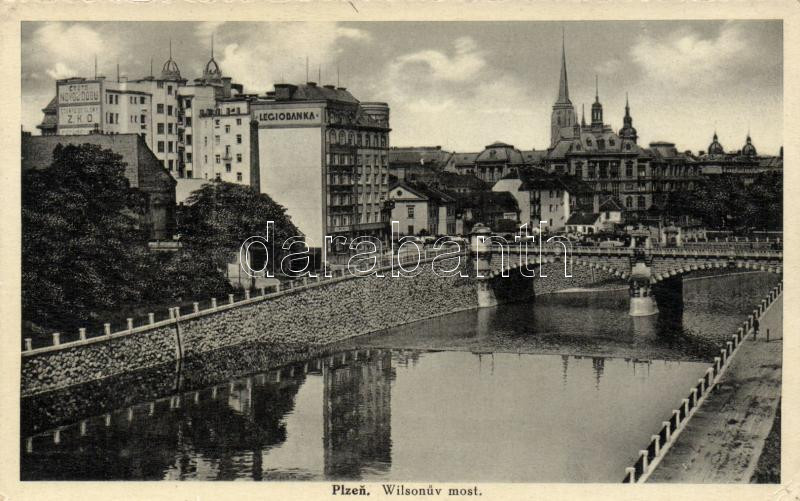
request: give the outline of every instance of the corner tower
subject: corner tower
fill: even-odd
[[[555,146],[559,139],[564,138],[570,138],[574,137],[574,130],[577,123],[577,116],[574,107],[569,97],[567,71],[566,67],[565,44],[565,36],[562,30],[562,61],[559,86],[558,96],[557,100],[553,106],[551,117],[551,147]]]

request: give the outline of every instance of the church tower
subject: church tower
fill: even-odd
[[[567,71],[566,67],[565,44],[565,37],[562,30],[562,61],[560,77],[558,97],[553,107],[551,117],[551,147],[555,146],[560,138],[570,138],[574,137],[575,126],[577,125],[577,116],[574,107],[569,97]]]
[[[604,124],[603,123],[603,110],[602,105],[599,100],[599,90],[598,79],[596,75],[596,97],[595,101],[592,105],[591,110],[591,125],[593,129],[597,128],[602,129]]]
[[[628,96],[626,92],[625,115],[623,119],[623,128],[619,132],[619,136],[623,139],[629,139],[636,143],[638,139],[638,135],[636,130],[632,124],[632,118],[630,114],[630,110],[628,100]]]

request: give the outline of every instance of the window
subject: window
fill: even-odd
[[[174,161],[170,159],[169,161],[168,159],[168,167],[171,172],[174,170]]]
[[[407,206],[407,216],[408,218],[413,219],[415,216],[415,206],[411,205]]]
[[[412,225],[408,225],[408,233],[406,234],[413,235],[414,233],[414,226]]]
[[[236,137],[236,143],[238,144],[242,144],[242,136],[241,134],[237,134]]]
[[[575,175],[579,178],[581,178],[583,173],[582,172],[582,163],[579,162],[575,164]]]
[[[108,104],[113,104],[113,96],[112,94],[108,94]]]
[[[192,154],[191,152],[187,152],[186,155],[186,159],[187,163],[192,163]]]
[[[140,123],[142,123],[142,124],[146,123],[146,116],[144,115],[140,115]]]
[[[204,146],[208,146],[208,136],[204,136]]]
[[[225,165],[225,169],[228,173],[232,171],[231,165],[230,163],[226,163]]]
[[[119,104],[119,95],[114,95],[114,104]]]
[[[633,177],[633,167],[632,162],[628,161],[630,162],[626,162],[626,169],[625,174],[626,172],[626,177],[630,178]]]
[[[165,149],[164,141],[158,141],[157,146],[157,152],[162,153],[166,150]]]
[[[186,127],[192,127],[192,117],[187,117],[185,118],[186,122]]]
[[[167,88],[167,93],[168,95],[172,95],[173,90],[173,86],[172,85],[168,85]]]
[[[168,149],[168,152],[171,153],[173,152],[173,141],[168,141],[167,145]]]
[[[158,103],[157,106],[157,113],[163,114],[164,112],[164,104],[162,103]]]
[[[168,134],[173,134],[173,124],[168,122],[167,127]]]
[[[227,125],[226,123],[225,128],[225,134],[230,133],[230,125]]]
[[[238,126],[242,125],[242,120],[241,118],[237,118],[236,121],[236,125]]]
[[[215,180],[220,181],[221,177],[221,174],[219,173],[215,173]]]
[[[220,137],[219,135],[215,135],[214,140],[216,145],[219,145],[220,143]]]
[[[163,88],[164,86],[164,82],[162,81],[158,81],[157,84],[157,88]]]
[[[241,172],[237,172],[236,177],[238,182],[242,182],[243,178],[243,177]]]
[[[172,116],[173,114],[173,106],[169,105],[167,107],[167,115]]]
[[[236,159],[237,163],[241,163],[242,161],[242,155],[241,153],[237,153],[236,155]]]
[[[192,178],[192,170],[186,170],[186,177],[188,178]]]
[[[220,164],[221,162],[221,156],[218,154],[216,154],[215,157],[215,162],[216,164]]]
[[[642,209],[645,208],[645,197],[641,195],[637,197],[637,204],[638,208]]]
[[[192,144],[192,136],[191,134],[187,134],[186,137],[186,144],[187,146],[191,146]]]
[[[633,199],[631,196],[627,196],[629,197],[626,197],[626,201],[625,203],[627,208],[632,208],[633,206]]]

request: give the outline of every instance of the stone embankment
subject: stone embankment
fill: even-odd
[[[170,319],[114,333],[108,332],[101,336],[87,337],[83,333],[80,341],[61,344],[55,334],[53,346],[22,351],[21,394],[26,396],[155,366],[245,342],[280,343],[285,349],[307,350],[354,336],[477,306],[474,273],[467,258],[462,257],[461,265],[467,277],[448,277],[433,273],[431,259],[422,263],[421,272],[413,276],[392,277],[387,269],[382,276],[357,277],[340,271],[332,279],[299,281],[296,287],[273,292],[263,291],[261,295],[234,302],[232,296],[227,304],[219,304],[214,300],[210,309],[184,314],[172,310]],[[452,263],[439,260],[438,269],[452,267]]]

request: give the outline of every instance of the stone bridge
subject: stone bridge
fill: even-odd
[[[631,302],[630,311],[631,316],[644,316],[659,313],[653,288],[657,287],[678,289],[682,285],[681,276],[702,270],[749,270],[782,274],[783,251],[779,250],[751,249],[732,244],[690,245],[679,247],[653,247],[650,243],[633,240],[631,247],[613,247],[605,248],[573,246],[566,238],[554,237],[540,245],[538,241],[529,244],[513,243],[506,244],[491,236],[491,229],[477,226],[471,237],[472,256],[477,259],[479,306],[493,306],[510,294],[518,293],[521,287],[518,283],[519,278],[543,278],[542,268],[549,264],[549,275],[558,267],[568,280],[590,270],[596,270],[629,282]],[[516,278],[510,281],[501,279]]]

